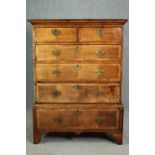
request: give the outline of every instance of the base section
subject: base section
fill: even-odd
[[[112,140],[116,143],[120,145],[123,144],[123,132],[119,131],[117,132],[106,133],[106,137],[107,137]]]
[[[115,132],[111,133],[113,132],[110,133],[106,132],[108,133],[104,132],[102,133],[105,134],[106,137],[110,139],[114,142],[120,145],[124,144],[123,143],[123,133],[121,132]],[[41,140],[41,136],[44,135],[37,132],[35,133],[34,134],[33,143],[35,144],[39,144]],[[83,133],[81,132],[73,132],[78,136],[81,136],[79,135]],[[67,137],[72,137],[68,135],[65,137],[69,138]],[[95,130],[94,133],[96,133]],[[44,134],[46,134],[45,132]]]
[[[106,137],[110,138],[118,144],[122,144],[123,134],[123,106],[120,104],[106,105],[99,104],[101,105],[80,105],[82,104],[70,105],[41,105],[35,104],[33,107],[33,120],[34,134],[33,132],[34,138],[34,144],[38,144],[41,140],[41,136],[44,134],[51,132],[68,133],[70,132],[75,133],[78,135],[82,133],[91,132],[95,133],[99,132],[101,133],[105,133]]]

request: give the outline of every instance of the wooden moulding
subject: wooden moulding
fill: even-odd
[[[27,21],[31,23],[34,27],[45,27],[43,26],[49,27],[47,26],[52,27],[58,26],[67,27],[92,27],[96,25],[98,26],[96,27],[100,26],[113,27],[123,26],[127,21],[127,19],[51,19],[53,20],[49,19],[28,19]]]

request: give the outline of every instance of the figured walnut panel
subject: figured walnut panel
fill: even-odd
[[[77,29],[75,28],[36,28],[34,29],[35,35],[35,42],[76,42],[77,38]],[[55,35],[52,33],[54,30],[59,31],[59,34],[57,35]]]
[[[75,102],[82,103],[98,103],[96,102],[105,103],[118,103],[120,99],[120,91],[119,84],[37,84],[37,102],[41,102],[46,103],[46,102],[53,103],[77,103]]]
[[[73,60],[79,60],[83,61],[92,60],[103,60],[101,61],[108,60],[120,60],[121,58],[121,46],[119,45],[36,45],[36,60],[49,60],[47,61],[54,60],[59,61],[66,60],[64,61]]]
[[[101,109],[103,110],[93,109],[49,109],[45,108],[47,109],[38,109],[37,112],[37,118],[38,122],[37,124],[37,128],[42,129],[49,129],[47,130],[54,129],[64,129],[62,130],[69,129],[113,129],[118,129],[119,127],[119,117],[118,115],[119,111],[115,109],[111,110],[107,110]],[[97,119],[102,119],[99,123],[97,120]]]
[[[80,28],[79,31],[79,42],[105,42],[111,44],[109,43],[114,43],[114,42],[118,44],[122,42],[122,28]],[[101,31],[101,35],[97,33],[100,33],[97,31]]]
[[[71,65],[65,64],[62,65],[58,64],[36,64],[36,80],[39,81],[64,81],[64,80],[66,81],[77,80],[78,76],[77,70],[75,69],[75,65]],[[56,73],[53,72],[58,72]]]
[[[120,65],[118,64],[82,64],[80,65],[81,67],[78,72],[78,80],[87,81],[120,81]]]
[[[39,81],[119,81],[120,79],[120,65],[118,64],[77,64],[36,64],[36,80]],[[54,74],[53,72],[58,72]]]

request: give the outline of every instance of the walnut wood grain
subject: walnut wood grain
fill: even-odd
[[[34,144],[38,144],[40,141],[43,134],[50,132],[74,132],[77,134],[84,132],[103,132],[108,133],[111,138],[118,144],[122,144],[123,134],[123,113],[124,109],[121,101],[122,83],[122,69],[123,47],[123,26],[128,20],[124,19],[62,19],[64,20],[57,19],[32,19],[28,21],[32,24],[33,44],[34,81],[34,97],[35,101],[33,107],[33,130]]]
[[[122,50],[120,45],[36,45],[36,61],[55,61],[69,61],[74,60],[85,61],[89,60],[100,61],[110,61],[120,60],[121,58],[121,50]],[[56,54],[57,51],[57,56]]]
[[[79,42],[105,42],[110,44],[111,42],[113,43],[120,44],[122,40],[121,41],[122,28],[104,28],[100,27],[102,28],[80,28],[79,31]],[[97,32],[100,31],[100,29],[102,33],[100,34],[102,35],[98,35]]]
[[[123,106],[121,105],[111,105],[113,106],[99,105],[93,104],[84,106],[80,104],[68,104],[68,106],[64,105],[65,104],[47,105],[43,105],[37,104],[33,106],[34,112],[34,118],[37,120],[35,124],[35,129],[36,131],[34,135],[36,136],[35,143],[35,144],[39,143],[42,134],[44,134],[50,132],[74,132],[77,134],[79,134],[83,132],[106,132],[109,138],[111,138],[118,144],[122,144],[122,118],[123,112],[122,114]],[[100,124],[96,123],[95,118],[99,116],[104,116],[105,120],[104,124]],[[62,116],[62,120],[64,120],[60,123],[53,122],[53,118],[56,118]],[[78,111],[82,112],[79,116],[74,114]],[[89,113],[90,117],[87,116]],[[44,119],[42,118],[47,117]]]
[[[90,110],[86,109],[54,109],[56,110],[48,109],[37,109],[37,119],[39,120],[37,123],[37,128],[41,129],[39,130],[52,129],[56,129],[54,130],[61,129],[105,129],[119,129],[119,121],[118,123],[119,115],[119,111],[116,109],[111,109],[107,110],[101,109],[103,110],[89,109]],[[98,118],[103,118],[103,122],[99,123],[95,120]]]
[[[120,79],[120,65],[118,64],[77,64],[36,64],[36,80],[39,81],[80,81],[119,81]],[[56,75],[57,74],[52,74],[54,73],[52,72],[56,70],[58,70],[60,73]]]
[[[76,42],[77,34],[76,35],[77,31],[75,28],[36,28],[34,29],[35,37],[35,42],[70,42],[68,41],[72,42]],[[52,35],[52,31],[53,31],[56,30],[60,31],[60,34],[56,36],[53,33]]]
[[[93,103],[119,103],[120,99],[120,91],[119,84],[78,84],[74,83],[76,84],[37,84],[37,102],[50,103]]]

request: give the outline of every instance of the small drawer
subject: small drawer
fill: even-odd
[[[101,60],[105,61],[112,60],[110,61],[116,60],[120,60],[121,58],[121,46],[119,45],[36,45],[36,60],[39,61],[49,61],[54,60],[58,61],[69,60],[77,60],[81,61],[86,60],[95,60],[93,61]]]
[[[34,37],[35,42],[76,42],[77,38],[77,29],[75,28],[36,28],[34,29],[35,35],[35,39]]]
[[[36,80],[39,81],[80,81],[120,81],[120,64],[79,64],[36,64]]]
[[[80,28],[79,31],[79,42],[103,42],[111,44],[120,44],[122,40],[122,28]]]
[[[82,108],[74,109],[57,109],[47,108],[43,109],[39,108],[37,110],[37,128],[44,130],[61,129],[59,130],[70,129],[118,129],[119,127],[119,110],[115,108],[111,109],[86,109]]]
[[[37,102],[48,103],[46,102],[53,103],[77,103],[75,102],[82,103],[119,103],[120,99],[120,88],[119,84],[37,84],[36,88],[37,94]]]

